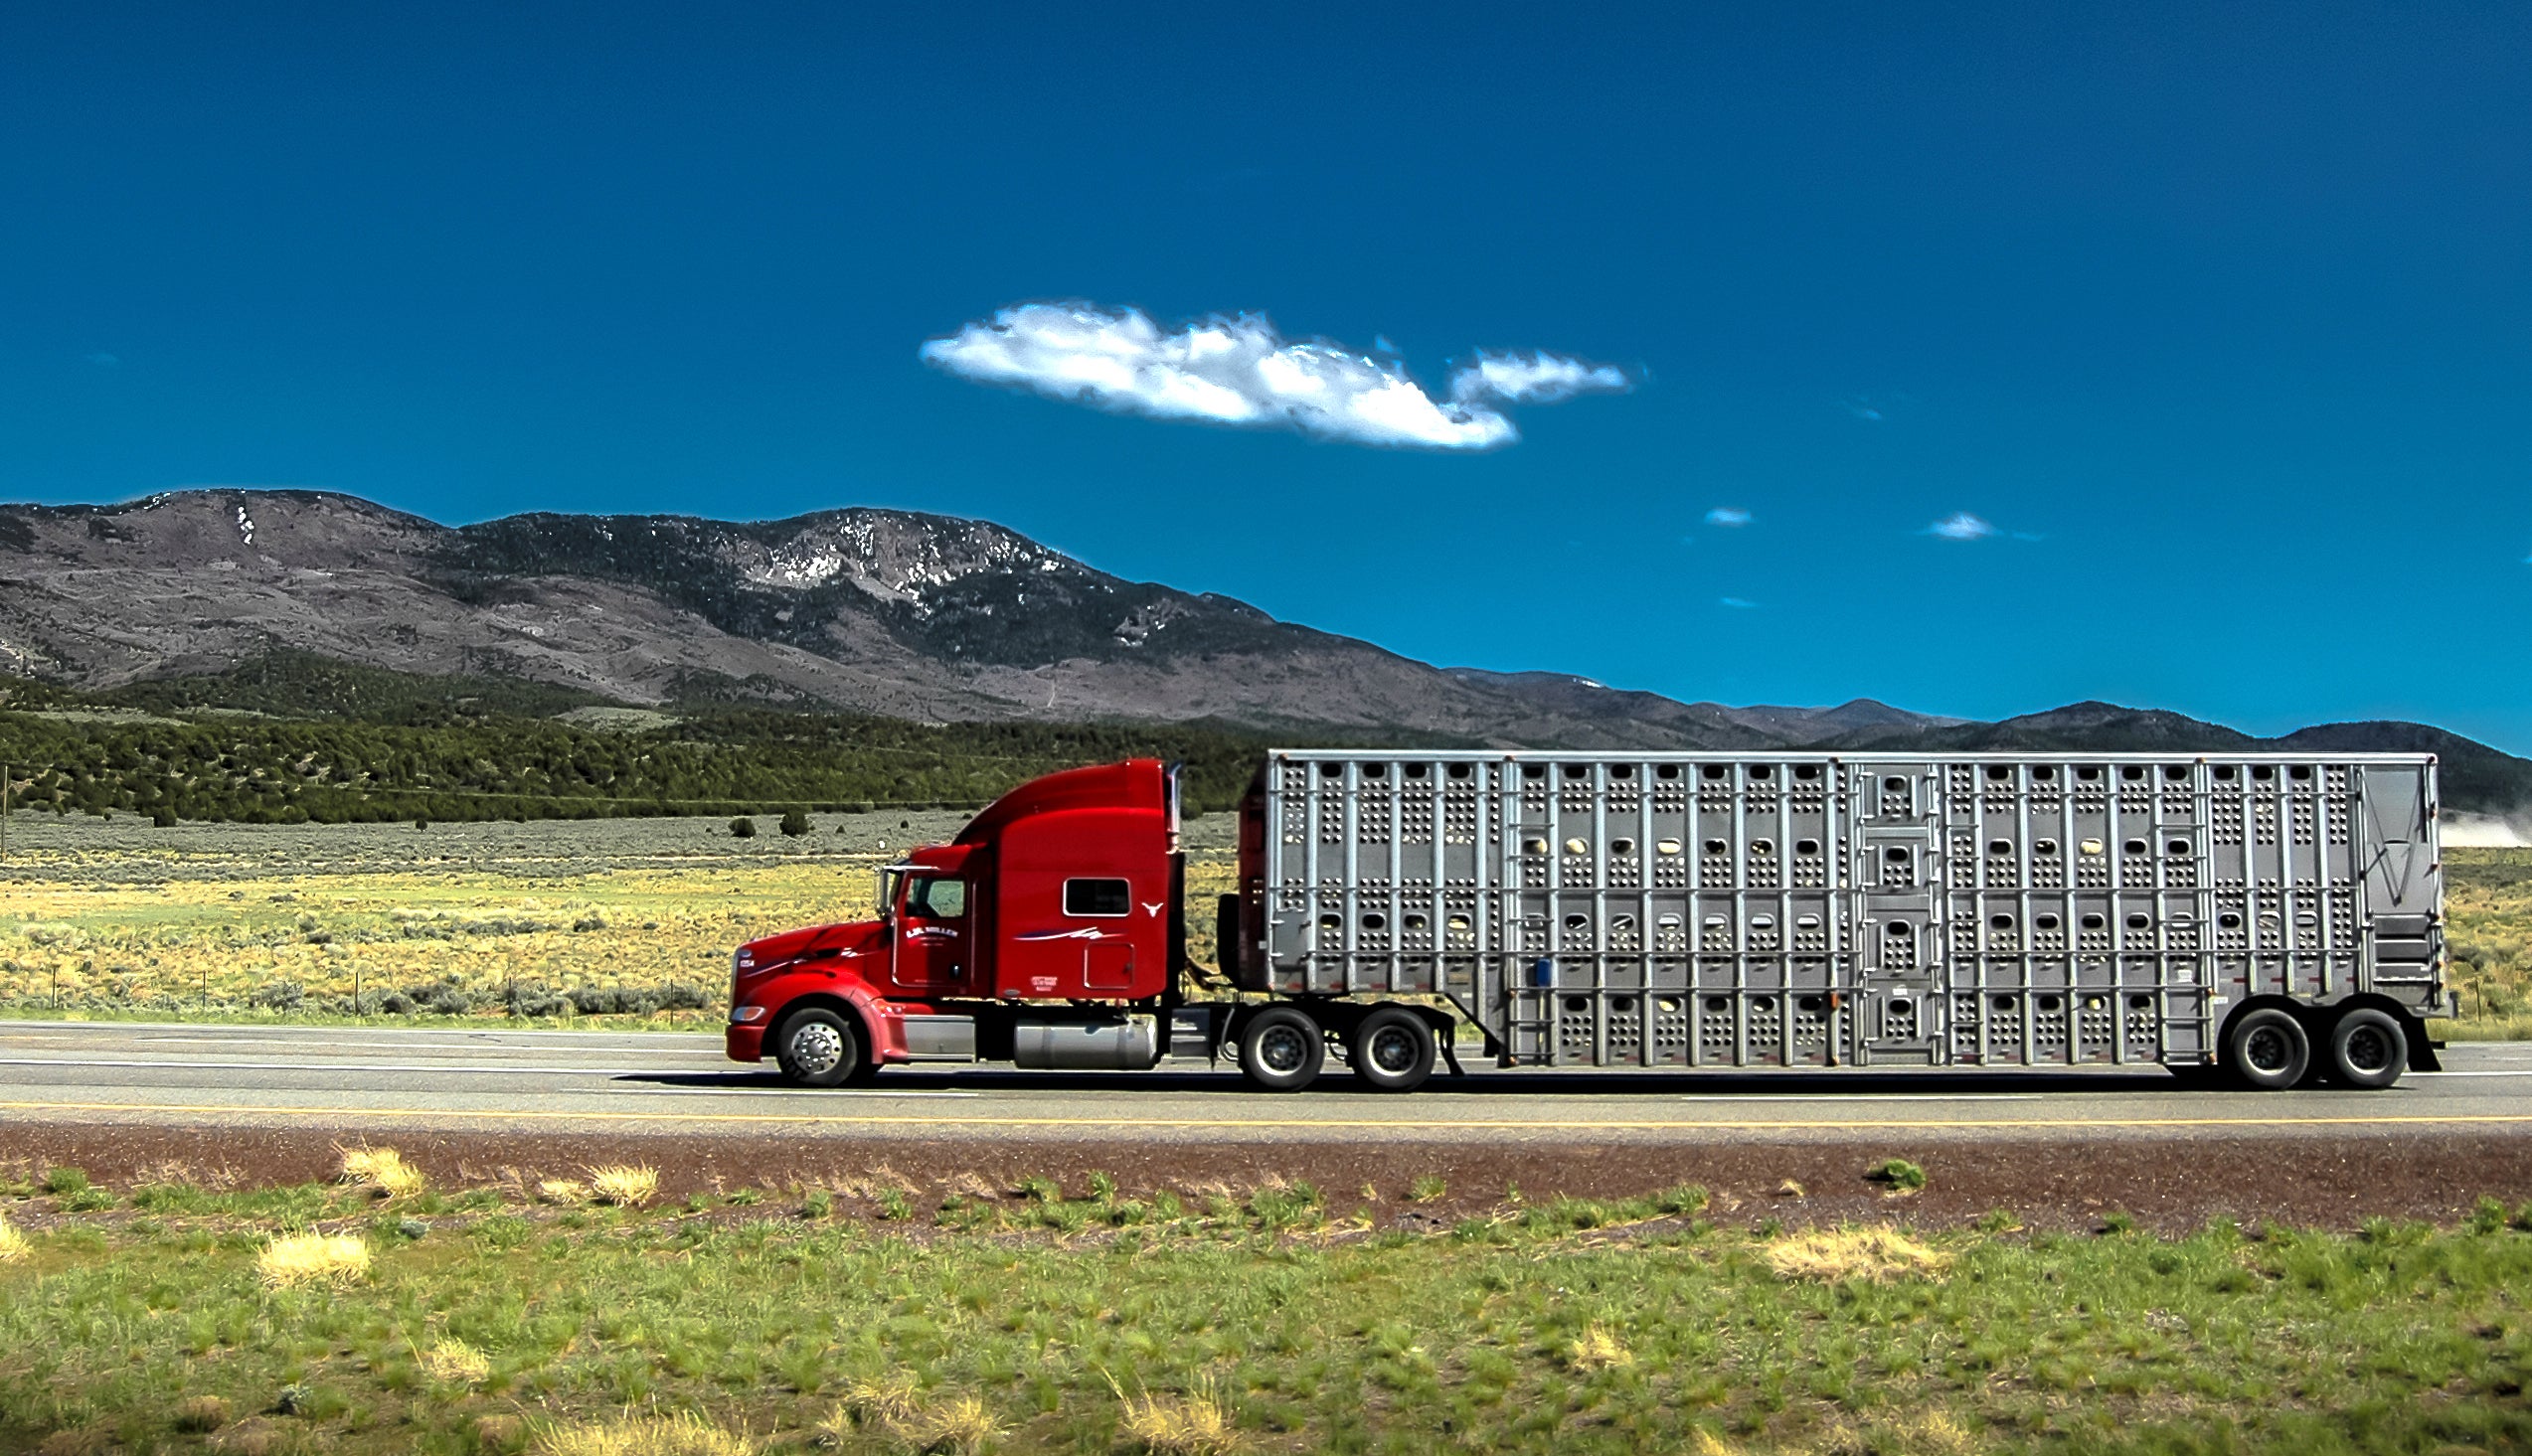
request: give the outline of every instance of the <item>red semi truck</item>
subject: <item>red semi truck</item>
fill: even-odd
[[[785,931],[737,950],[726,1052],[741,1062],[772,1056],[795,1085],[842,1086],[894,1063],[998,1061],[1039,1069],[1141,1069],[1168,1055],[1231,1056],[1259,1087],[1292,1091],[1339,1057],[1364,1087],[1404,1092],[1427,1080],[1464,1018],[1500,1065],[1676,1067],[2157,1065],[2225,1069],[2250,1087],[2386,1086],[2435,1058],[2428,1022],[2452,1013],[2445,963],[2435,759],[2402,754],[1678,753],[1278,750],[1267,754],[1239,809],[1238,890],[1215,905],[1222,981],[1243,1000],[1194,1000],[1176,772],[1151,758],[1064,771],[1022,785],[979,813],[950,844],[920,849],[881,871],[878,919]]]

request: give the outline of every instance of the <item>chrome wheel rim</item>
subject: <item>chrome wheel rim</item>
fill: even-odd
[[[1376,1031],[1365,1050],[1366,1059],[1374,1070],[1393,1076],[1405,1074],[1413,1069],[1418,1058],[1414,1033],[1405,1027],[1388,1027]]]
[[[832,1025],[814,1021],[794,1032],[789,1039],[789,1050],[792,1061],[801,1071],[811,1074],[821,1074],[831,1070],[841,1062],[843,1054],[843,1042],[840,1033]]]
[[[1259,1039],[1257,1045],[1259,1059],[1266,1069],[1276,1073],[1296,1072],[1305,1062],[1307,1050],[1306,1042],[1299,1030],[1288,1026],[1269,1027]]]

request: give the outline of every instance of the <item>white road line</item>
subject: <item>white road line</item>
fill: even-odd
[[[1673,1096],[1664,1100],[1679,1102],[1751,1103],[1760,1102],[1831,1102],[1839,1104],[1874,1102],[1923,1102],[2039,1100],[2050,1094],[2039,1092],[1868,1093],[1829,1090],[1813,1093],[1707,1093]]]
[[[2405,1076],[2428,1078],[2454,1077],[2532,1077],[2532,1069],[2410,1071]]]
[[[351,1048],[416,1051],[446,1051],[478,1053],[507,1052],[558,1054],[619,1055],[648,1049],[612,1047],[572,1048],[568,1047],[512,1047],[494,1042],[448,1044],[412,1042],[400,1040],[349,1042],[329,1039],[321,1044],[326,1049]],[[235,1047],[259,1045],[288,1047],[306,1045],[306,1039],[231,1038],[210,1037],[190,1038],[165,1037],[136,1039],[135,1046],[180,1045]],[[710,1059],[727,1059],[722,1051],[698,1049],[686,1052],[669,1052],[663,1049],[663,1054],[681,1054]]]
[[[260,1062],[163,1059],[66,1058],[0,1058],[0,1066],[51,1066],[129,1069],[133,1068],[424,1073],[428,1072],[619,1076],[655,1074],[673,1070],[655,1065],[632,1067],[567,1067],[512,1063],[476,1063],[440,1062],[405,1064],[370,1062]]]

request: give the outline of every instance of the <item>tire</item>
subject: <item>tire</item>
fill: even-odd
[[[2301,1022],[2285,1010],[2266,1006],[2244,1013],[2226,1035],[2226,1064],[2240,1083],[2255,1090],[2284,1090],[2303,1080],[2311,1064],[2310,1041]]]
[[[1239,1041],[1240,1062],[1245,1076],[1259,1089],[1279,1092],[1298,1091],[1315,1079],[1324,1064],[1325,1047],[1321,1030],[1310,1016],[1292,1007],[1278,1006],[1254,1014],[1242,1025]]]
[[[2365,1089],[2381,1089],[2395,1084],[2408,1067],[2408,1037],[2396,1018],[2373,1008],[2356,1008],[2339,1015],[2328,1036],[2328,1062],[2331,1078],[2344,1086]]]
[[[834,1088],[858,1078],[865,1070],[866,1055],[858,1030],[850,1019],[828,1009],[813,1007],[786,1017],[774,1036],[774,1051],[783,1078],[797,1087]]]
[[[1416,1090],[1433,1072],[1435,1059],[1435,1031],[1422,1017],[1404,1007],[1388,1006],[1375,1008],[1356,1025],[1348,1042],[1352,1071],[1366,1086],[1375,1091],[1402,1093]]]

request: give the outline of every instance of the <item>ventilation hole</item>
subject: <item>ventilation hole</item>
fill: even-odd
[[[2034,923],[2036,928],[2044,930],[2054,930],[2060,928],[2062,922],[2057,914],[2044,912],[2035,916]]]
[[[1522,851],[1525,856],[1536,857],[1544,857],[1550,853],[1550,843],[1543,837],[1527,837],[1522,840]]]
[[[1320,915],[1318,923],[1320,928],[1332,930],[1341,929],[1341,917],[1333,913]]]
[[[2152,998],[2147,995],[2133,995],[2128,998],[2127,1004],[2129,1009],[2140,1011],[2151,1010],[2153,1003]]]
[[[2106,928],[2107,921],[2104,915],[2096,913],[2089,913],[2081,917],[2081,924],[2084,929],[2091,930]]]
[[[1775,1003],[1772,997],[1762,996],[1753,999],[1750,1004],[1753,1013],[1762,1015],[1771,1014],[1775,1010]]]
[[[1823,1003],[1822,998],[1815,996],[1805,996],[1796,999],[1796,1009],[1805,1012],[1816,1012],[1822,1009]]]
[[[2233,912],[2225,912],[2218,915],[2218,923],[2220,927],[2229,929],[2240,928],[2244,922],[2241,914]]]
[[[1447,765],[1445,771],[1448,778],[1459,780],[1465,780],[1471,776],[1472,765],[1462,762],[1454,762]]]
[[[1796,765],[1793,771],[1795,779],[1810,780],[1819,778],[1819,766],[1810,764]]]
[[[2037,999],[2037,1008],[2043,1012],[2054,1012],[2060,1010],[2061,1006],[2060,998],[2055,996],[2042,996]]]
[[[2082,781],[2098,781],[2102,775],[2100,767],[2092,765],[2080,766],[2076,769],[2076,777]]]
[[[1655,1005],[1658,1012],[1664,1014],[1677,1014],[1683,1009],[1683,1003],[1679,998],[1671,997],[1656,998]]]
[[[1372,912],[1361,915],[1361,927],[1367,930],[1378,931],[1386,928],[1387,922],[1385,914],[1378,912]]]
[[[1569,930],[1579,930],[1587,928],[1590,922],[1587,915],[1579,913],[1566,915],[1564,922],[1565,928]]]
[[[1572,1013],[1588,1013],[1591,1008],[1591,1003],[1587,998],[1577,997],[1568,997],[1564,1001],[1565,1010]]]
[[[1468,915],[1460,913],[1453,913],[1446,918],[1445,924],[1447,929],[1454,933],[1462,933],[1471,929],[1472,923]]]
[[[2043,857],[2054,856],[2059,852],[2058,843],[2053,839],[2044,838],[2034,841],[2033,850],[2035,854]]]
[[[1991,998],[1993,1010],[2002,1011],[2012,1011],[2015,1006],[2014,997],[1999,995]]]
[[[1730,1003],[1726,998],[1718,997],[1710,997],[1705,1000],[1704,1009],[1710,1014],[1721,1014],[1730,1011]]]
[[[1588,841],[1578,837],[1567,839],[1563,847],[1568,856],[1580,856],[1587,855],[1591,849]]]
[[[1657,854],[1664,856],[1676,856],[1682,854],[1684,847],[1680,840],[1666,838],[1656,842],[1655,849]]]
[[[1724,854],[1729,852],[1729,846],[1727,841],[1720,839],[1710,839],[1704,842],[1704,851],[1709,854]]]
[[[1337,778],[1342,776],[1343,767],[1340,763],[1330,762],[1321,762],[1319,766],[1319,772],[1322,777],[1329,778]]]
[[[1797,917],[1795,922],[1797,929],[1812,930],[1820,927],[1821,921],[1817,915],[1805,914]]]
[[[2056,770],[2054,766],[2042,765],[2031,768],[2031,776],[2036,781],[2045,782],[2054,781],[2056,777]]]
[[[1905,864],[1909,859],[1909,850],[1900,847],[1886,848],[1885,855],[1886,861],[1896,864]]]
[[[2091,856],[2097,856],[2103,854],[2105,849],[2104,841],[2097,839],[2087,838],[2080,843],[2079,848],[2084,855]]]
[[[1568,764],[1563,767],[1563,775],[1568,780],[1581,780],[1587,778],[1589,771],[1587,765],[1577,764]]]
[[[1909,781],[1904,777],[1892,776],[1884,779],[1883,786],[1885,790],[1896,793],[1905,792],[1909,785]]]
[[[2167,781],[2178,782],[2186,781],[2189,776],[2189,768],[2184,765],[2166,765],[2164,769],[2164,775]]]
[[[1992,928],[2000,930],[2010,930],[2014,923],[2012,916],[2008,914],[1998,914],[1990,917],[1989,923]]]
[[[1632,856],[1636,851],[1636,843],[1630,838],[1621,837],[1612,840],[1609,845],[1610,854],[1617,856]]]
[[[1989,765],[1985,770],[1985,776],[1989,782],[2002,782],[2009,781],[2012,775],[2011,769],[2003,765]]]
[[[1748,776],[1754,780],[1770,780],[1772,776],[1772,768],[1769,765],[1762,764],[1751,766],[1748,771]]]
[[[2172,839],[2167,842],[2166,848],[2168,854],[2174,857],[2186,858],[2193,853],[2193,847],[2190,841],[2182,839]]]
[[[1634,777],[1635,770],[1632,764],[1617,764],[1611,766],[1608,771],[1609,778],[1617,780],[1628,780]]]
[[[1617,997],[1611,999],[1609,1006],[1610,1012],[1621,1014],[1632,1013],[1635,1008],[1634,998],[1629,997]]]
[[[1990,841],[1987,847],[1989,854],[1999,856],[2007,856],[2013,853],[2013,844],[2008,840],[1999,839]]]
[[[2130,764],[2121,767],[2121,779],[2128,781],[2138,781],[2146,778],[2146,772],[2143,766]]]
[[[1429,928],[1428,917],[1419,913],[1410,913],[1403,917],[1403,926],[1407,931],[1421,933]]]
[[[2295,780],[2309,780],[2312,776],[2312,769],[2307,765],[2298,764],[2289,767],[2289,777]]]
[[[1416,779],[1422,779],[1429,776],[1429,770],[1427,765],[1420,763],[1405,765],[1403,771],[1406,777]]]
[[[2226,781],[2234,780],[2238,774],[2234,765],[2217,765],[2212,770],[2212,776],[2216,779]]]
[[[1795,851],[1797,855],[1809,856],[1818,854],[1820,850],[1819,842],[1811,839],[1804,839],[1796,842]]]
[[[1665,763],[1655,766],[1655,777],[1666,780],[1675,780],[1679,775],[1678,765]]]
[[[2150,928],[2152,921],[2149,915],[2142,913],[2131,913],[2126,918],[2125,923],[2129,929],[2140,930]]]
[[[2256,780],[2266,781],[2275,779],[2275,769],[2273,765],[2254,765],[2251,776]]]
[[[1774,854],[1774,847],[1772,840],[1764,838],[1751,840],[1750,849],[1752,854],[1759,856],[1769,856]]]
[[[1373,779],[1386,778],[1387,765],[1378,763],[1370,763],[1362,766],[1361,772],[1363,777]]]
[[[1727,777],[1728,770],[1724,765],[1711,764],[1703,766],[1701,771],[1702,777],[1708,780],[1721,780]]]
[[[1911,937],[1914,932],[1914,927],[1906,922],[1894,922],[1885,926],[1885,934],[1894,939],[1905,939]]]
[[[1547,771],[1544,765],[1529,763],[1523,763],[1521,767],[1522,777],[1526,780],[1539,780],[1546,777]]]
[[[2141,839],[2132,839],[2125,842],[2123,846],[2123,852],[2128,855],[2135,856],[2145,855],[2148,851],[2147,842]]]

